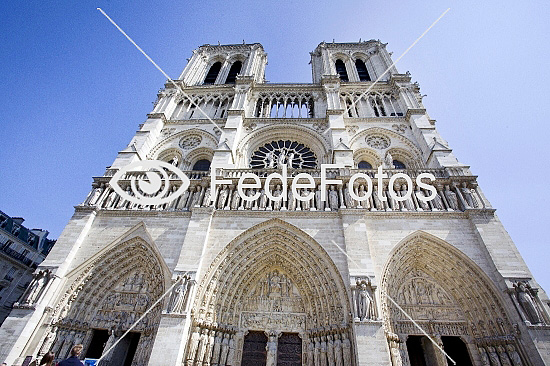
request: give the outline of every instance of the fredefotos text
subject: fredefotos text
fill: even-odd
[[[169,203],[181,196],[190,187],[190,179],[186,174],[174,165],[158,160],[147,160],[132,163],[118,170],[110,180],[109,184],[122,198],[139,205],[157,205]],[[266,177],[263,186],[260,177],[251,171],[243,174],[239,177],[237,188],[240,198],[246,201],[253,201],[259,198],[263,191],[269,199],[276,202],[288,200],[288,188],[292,190],[293,197],[299,201],[308,201],[313,199],[315,195],[314,191],[317,185],[314,178],[311,174],[303,172],[296,174],[292,179],[289,186],[288,168],[286,164],[281,166],[280,172],[273,172]],[[388,193],[393,200],[400,202],[410,199],[414,190],[412,178],[404,173],[397,173],[389,176]],[[359,172],[352,175],[348,182],[348,187],[352,187],[356,184],[365,184],[366,188],[364,195],[357,195],[353,189],[349,189],[349,194],[355,201],[364,201],[369,199],[373,192],[373,180],[367,174]],[[435,181],[435,176],[430,173],[422,173],[415,177],[416,186],[431,193],[427,196],[416,191],[416,198],[424,202],[432,201],[437,195],[436,187],[422,180]],[[327,188],[332,185],[343,185],[343,181],[339,179],[328,179],[326,170],[345,168],[339,164],[322,164],[320,179],[320,200],[327,201]],[[224,169],[228,167],[211,165],[210,170],[210,186],[211,192],[216,192],[216,188],[221,185],[234,185],[232,180],[217,177],[217,169]],[[382,201],[387,201],[387,197],[383,193],[383,179],[388,178],[388,174],[383,171],[383,167],[379,166],[374,177],[377,182],[377,197]],[[393,189],[395,183],[398,179],[406,182],[407,190],[405,194],[399,195]],[[273,180],[279,180],[281,189],[279,195],[274,195],[271,189]],[[171,186],[170,179],[174,174],[181,183]],[[130,180],[125,190],[118,183],[122,180]],[[209,196],[212,203],[217,195],[213,194]],[[306,195],[302,195],[301,190],[310,190]],[[245,194],[245,190],[252,191],[252,195]]]
[[[263,188],[259,176],[251,172],[244,173],[239,179],[237,188],[240,198],[246,201],[254,201],[260,197],[262,188],[269,199],[273,201],[288,200],[288,169],[286,164],[281,166],[281,173],[274,172],[265,177]],[[388,183],[388,192],[391,198],[399,202],[410,199],[414,189],[412,178],[404,173],[396,173],[391,176]],[[313,190],[304,196],[300,193],[302,189],[316,189],[315,178],[310,174],[302,172],[293,177],[290,186],[293,196],[299,201],[310,201],[314,196]],[[360,196],[355,193],[353,189],[348,190],[351,198],[358,201],[368,200],[373,191],[373,182],[370,176],[360,172],[352,175],[348,183],[351,188],[357,182],[363,181],[367,184],[365,194]],[[327,186],[332,185],[343,185],[343,180],[327,178],[327,170],[332,169],[345,168],[341,164],[322,164],[320,183],[321,201],[327,201]],[[416,193],[416,197],[423,202],[431,201],[437,194],[436,188],[432,185],[421,180],[435,181],[435,176],[430,173],[421,173],[416,178],[416,185],[420,188],[431,192],[428,196]],[[377,181],[377,195],[381,201],[387,201],[387,197],[383,196],[383,179],[388,177],[387,173],[383,172],[383,167],[379,166],[374,177]],[[217,185],[234,184],[230,179],[217,179],[216,172],[217,167],[212,166],[210,174],[211,178],[211,191],[215,192]],[[398,195],[393,188],[394,184],[397,179],[405,179],[408,191],[402,196]],[[275,196],[271,189],[271,182],[276,179],[281,180],[281,190],[279,195]],[[245,194],[245,189],[253,189],[257,192],[250,196]],[[215,201],[215,195],[211,195],[211,202]],[[253,180],[253,183],[245,182],[247,180]]]

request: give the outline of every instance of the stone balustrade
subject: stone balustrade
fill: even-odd
[[[321,187],[321,169],[288,169],[286,200],[275,201],[268,198],[265,191],[265,183],[267,175],[282,172],[276,169],[229,169],[217,168],[217,179],[230,181],[230,184],[217,185],[213,193],[210,186],[210,171],[184,171],[191,181],[189,189],[171,202],[156,206],[136,204],[119,196],[109,185],[110,176],[96,177],[92,190],[82,206],[91,206],[108,210],[146,210],[189,211],[196,207],[212,207],[217,210],[290,211],[337,211],[341,209],[359,209],[371,211],[436,211],[463,211],[467,209],[480,209],[488,207],[478,187],[474,176],[464,175],[462,168],[444,169],[409,169],[405,170],[393,169],[383,170],[387,175],[378,189],[379,182],[375,175],[377,171],[372,169],[353,169],[347,168],[327,169],[326,178],[341,180],[341,184],[331,184]],[[312,176],[315,188],[303,188],[298,191],[302,197],[311,196],[307,201],[298,200],[290,188],[295,176],[300,173],[306,173]],[[252,173],[258,176],[262,186],[258,189],[247,188],[243,191],[247,197],[257,197],[252,200],[245,200],[240,197],[237,186],[244,173]],[[430,202],[424,202],[418,197],[428,197],[430,192],[416,185],[416,177],[422,173],[432,173],[437,180],[431,183],[438,192]],[[122,189],[132,197],[131,178],[141,179],[146,177],[144,172],[128,172],[118,182]],[[367,196],[368,186],[364,179],[356,179],[352,188],[349,182],[352,175],[362,173],[370,177],[373,183],[371,195],[361,201],[353,199],[350,189],[359,197]],[[388,186],[391,177],[399,173],[407,174],[413,182],[412,195],[405,199],[408,189],[406,182],[403,178],[396,179],[392,187]],[[276,198],[283,193],[282,182],[276,178],[270,181],[270,191]],[[182,183],[176,174],[169,174],[171,188],[165,197],[176,191]],[[388,192],[391,188],[400,199],[396,199]],[[324,202],[321,197],[321,189],[326,189]],[[245,183],[252,183],[252,179],[247,179]]]

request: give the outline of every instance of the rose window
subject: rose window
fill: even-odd
[[[180,145],[183,149],[190,149],[200,145],[200,144],[202,140],[201,136],[197,135],[191,135],[185,137],[181,139],[179,143]]]
[[[366,141],[369,146],[378,149],[385,149],[389,147],[390,145],[390,141],[386,136],[380,135],[371,135],[366,137]]]
[[[281,168],[285,163],[289,168],[291,167],[297,169],[312,169],[317,167],[317,158],[311,149],[303,144],[295,141],[285,140],[286,141],[280,140],[276,141],[273,141],[262,146],[252,154],[250,162],[251,167],[258,169],[265,168],[269,169],[274,168]]]

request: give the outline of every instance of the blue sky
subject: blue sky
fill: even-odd
[[[0,155],[0,209],[12,216],[24,216],[27,226],[48,229],[56,239],[73,213],[73,206],[83,201],[89,190],[93,176],[102,175],[120,150],[126,146],[149,111],[165,79],[95,8],[102,7],[173,79],[178,77],[193,49],[203,44],[261,42],[268,54],[267,79],[272,82],[311,82],[310,53],[322,41],[348,42],[374,38],[387,42],[396,59],[448,6],[451,11],[396,65],[400,72],[410,71],[426,96],[424,103],[443,137],[447,139],[460,161],[470,165],[479,182],[537,279],[546,289],[550,289],[550,274],[547,270],[550,250],[545,230],[550,218],[546,183],[550,177],[545,149],[550,137],[545,114],[549,99],[550,13],[548,2],[476,1],[342,1],[318,2],[296,1],[179,1],[153,2],[137,1],[114,1],[0,2],[0,68],[2,75],[0,102],[2,112]]]

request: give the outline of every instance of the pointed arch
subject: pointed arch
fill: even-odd
[[[211,65],[207,74],[204,80],[203,84],[214,84],[219,74],[222,67],[222,62],[220,61],[216,61]]]
[[[65,357],[73,344],[81,342],[84,346],[84,355],[95,329],[112,330],[117,337],[122,335],[166,290],[170,285],[170,271],[153,241],[148,234],[144,224],[140,223],[120,238],[107,246],[76,268],[67,274],[67,286],[52,314],[53,319],[50,328],[46,333],[55,333],[55,340],[49,344],[47,338],[42,344],[41,349],[45,351],[52,350],[60,358]],[[134,364],[146,364],[160,320],[163,303],[159,302],[132,330],[140,333],[138,351],[134,358]]]
[[[317,345],[325,341],[328,335],[342,338],[342,342],[349,344],[351,304],[349,290],[345,285],[342,275],[326,251],[314,239],[298,228],[280,219],[271,219],[255,226],[238,236],[219,253],[200,280],[193,308],[193,332],[189,340],[186,361],[190,365],[199,360],[222,365],[239,363],[239,355],[230,360],[205,353],[208,343],[206,335],[210,333],[222,338],[228,337],[236,344],[241,344],[243,333],[235,336],[236,331],[289,331],[299,333],[306,344]],[[265,286],[273,285],[268,281],[262,282],[266,278],[271,279],[275,276],[279,279],[283,277],[292,285],[293,296],[287,297],[286,304],[291,304],[295,310],[284,312],[285,301],[279,297],[261,296],[257,292],[265,282]],[[351,347],[339,351],[351,360]],[[267,303],[281,308],[261,309]],[[241,352],[236,346],[232,352]]]
[[[408,335],[423,335],[388,298],[388,296],[398,303],[428,333],[440,336],[459,336],[468,344],[471,354],[477,355],[478,348],[509,344],[516,348],[521,349],[506,306],[499,290],[486,273],[466,255],[450,244],[441,239],[422,231],[417,231],[404,238],[391,252],[389,258],[384,267],[381,283],[381,299],[383,320],[390,347],[396,347],[395,339],[400,339],[398,347],[403,347]],[[406,285],[415,281],[410,287]]]
[[[233,240],[215,259],[201,281],[193,313],[201,320],[215,322],[238,321],[238,307],[250,283],[256,279],[255,275],[262,272],[273,263],[277,266],[282,266],[303,282],[299,286],[306,293],[310,294],[311,315],[328,315],[327,319],[315,319],[315,326],[327,326],[329,321],[338,324],[349,321],[349,304],[342,276],[326,251],[310,236],[298,228],[280,219],[271,219],[248,230]],[[232,312],[221,319],[217,313],[207,314],[208,309],[226,307]],[[331,307],[337,309],[337,316],[329,311]],[[219,289],[213,297],[215,288]],[[226,278],[223,274],[230,274]],[[215,307],[210,304],[216,302]]]

